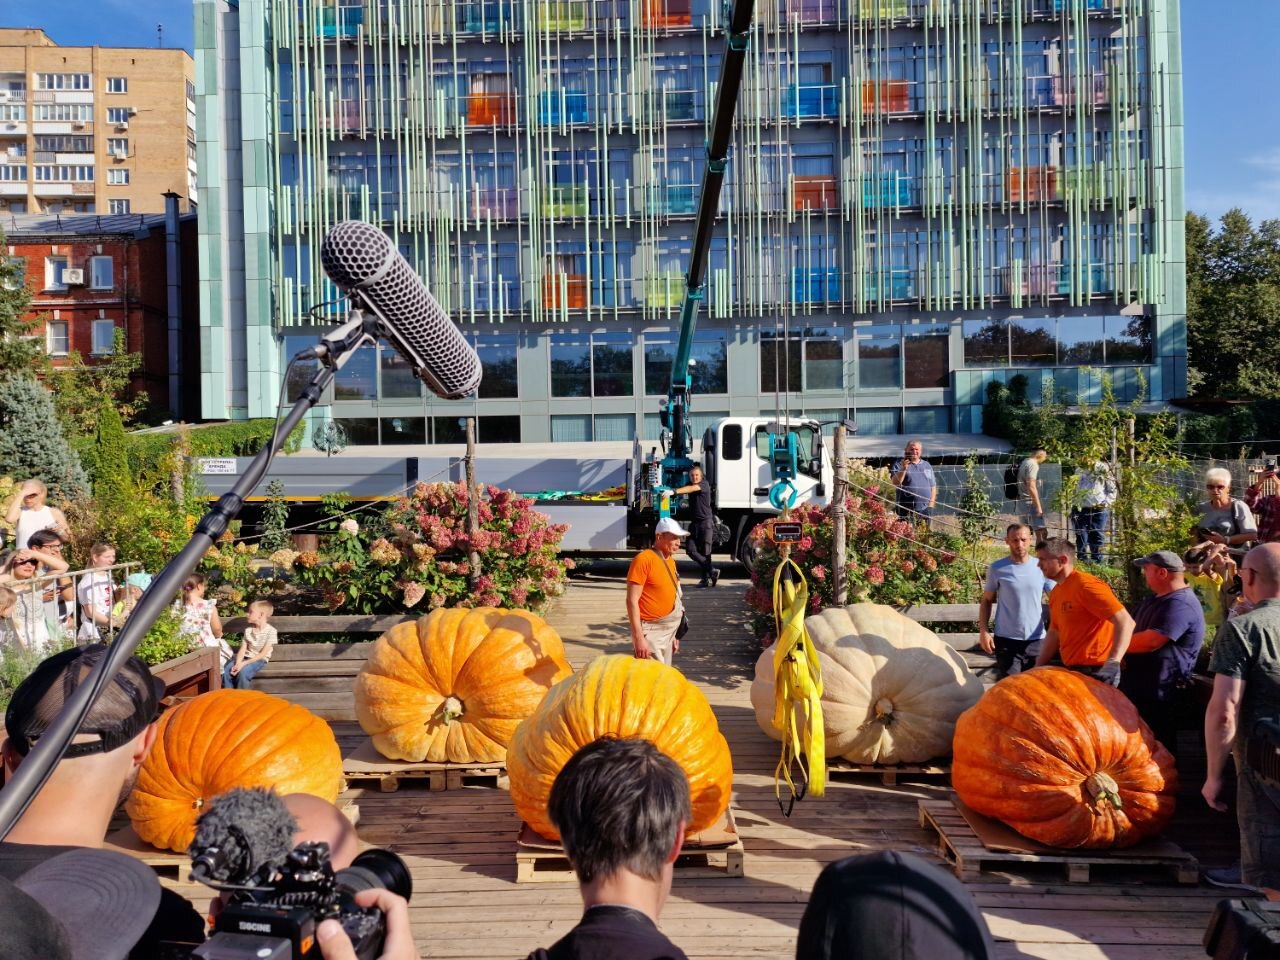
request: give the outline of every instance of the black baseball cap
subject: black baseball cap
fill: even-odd
[[[127,659],[91,707],[79,729],[78,735],[96,734],[99,740],[70,743],[63,755],[65,759],[114,750],[133,739],[158,717],[164,685],[141,659],[135,656]],[[65,702],[108,652],[107,645],[100,643],[81,648],[72,648],[47,657],[15,690],[6,710],[5,725],[9,740],[18,754],[25,756],[32,745],[51,725]]]
[[[124,960],[149,926],[161,901],[160,885],[153,871],[135,858],[107,850],[77,849],[54,855],[13,880],[0,879],[0,960]]]

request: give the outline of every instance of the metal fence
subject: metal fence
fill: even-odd
[[[38,575],[26,580],[10,580],[1,584],[17,594],[17,602],[9,620],[15,639],[24,649],[35,652],[62,646],[69,642],[89,642],[99,639],[110,640],[123,624],[110,615],[128,575],[142,571],[141,563],[134,561],[105,567]]]

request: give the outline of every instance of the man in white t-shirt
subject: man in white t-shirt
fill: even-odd
[[[1043,448],[1037,448],[1019,465],[1018,476],[1018,483],[1022,517],[1022,521],[1034,530],[1036,542],[1043,541],[1047,536],[1047,524],[1040,494],[1040,483],[1038,477],[1039,466],[1047,459],[1047,451]]]

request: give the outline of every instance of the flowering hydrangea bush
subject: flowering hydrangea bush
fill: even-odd
[[[968,567],[961,561],[959,540],[898,518],[882,498],[881,486],[869,485],[846,498],[846,572],[848,601],[899,605],[915,603],[959,603],[974,600],[976,585]],[[802,538],[791,547],[791,557],[799,566],[808,580],[810,615],[835,603],[831,571],[833,535],[832,508],[802,505],[792,510],[789,518],[802,524]],[[759,525],[752,534],[756,557],[746,598],[756,636],[765,644],[773,642],[774,626],[772,591],[774,573],[780,560],[779,548],[770,541],[768,523]]]
[[[275,550],[269,554],[248,543],[222,544],[206,557],[206,566],[222,572],[218,596],[236,611],[251,599],[302,590],[326,610],[354,613],[382,613],[449,606],[489,606],[538,610],[562,591],[571,560],[556,556],[565,528],[532,509],[532,500],[489,486],[477,505],[480,529],[473,535],[467,533],[467,487],[461,483],[418,483],[410,494],[397,500],[380,515],[368,515],[364,524],[354,516],[328,523],[330,533],[318,551]],[[471,553],[478,555],[480,574],[472,583]]]

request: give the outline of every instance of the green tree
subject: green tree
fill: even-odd
[[[1216,227],[1206,218],[1191,212],[1186,217],[1187,317],[1189,381],[1193,393],[1197,396],[1259,398],[1280,396],[1280,384],[1274,373],[1280,366],[1280,340],[1274,334],[1280,322],[1280,220],[1264,220],[1256,226],[1238,207],[1223,214]]]
[[[15,478],[38,478],[46,484],[56,499],[65,501],[87,495],[88,486],[82,465],[59,425],[52,398],[42,385],[29,377],[0,378],[0,475],[7,474]]]
[[[120,414],[113,406],[107,405],[101,411],[89,470],[91,474],[93,490],[100,511],[111,516],[127,516],[139,493],[132,476],[127,451],[127,440]]]
[[[133,424],[147,408],[149,398],[145,392],[133,392],[130,384],[143,363],[142,353],[126,351],[124,331],[117,328],[112,352],[87,364],[76,350],[68,353],[65,362],[49,370],[48,379],[54,394],[58,415],[63,424],[77,436],[95,436],[102,411],[110,407],[116,410],[123,424]]]
[[[32,338],[37,331],[37,319],[30,315],[31,293],[25,282],[24,265],[21,259],[0,255],[0,377],[29,377],[33,371],[41,369],[46,361],[39,339]],[[6,245],[4,235],[0,231],[0,249]]]

